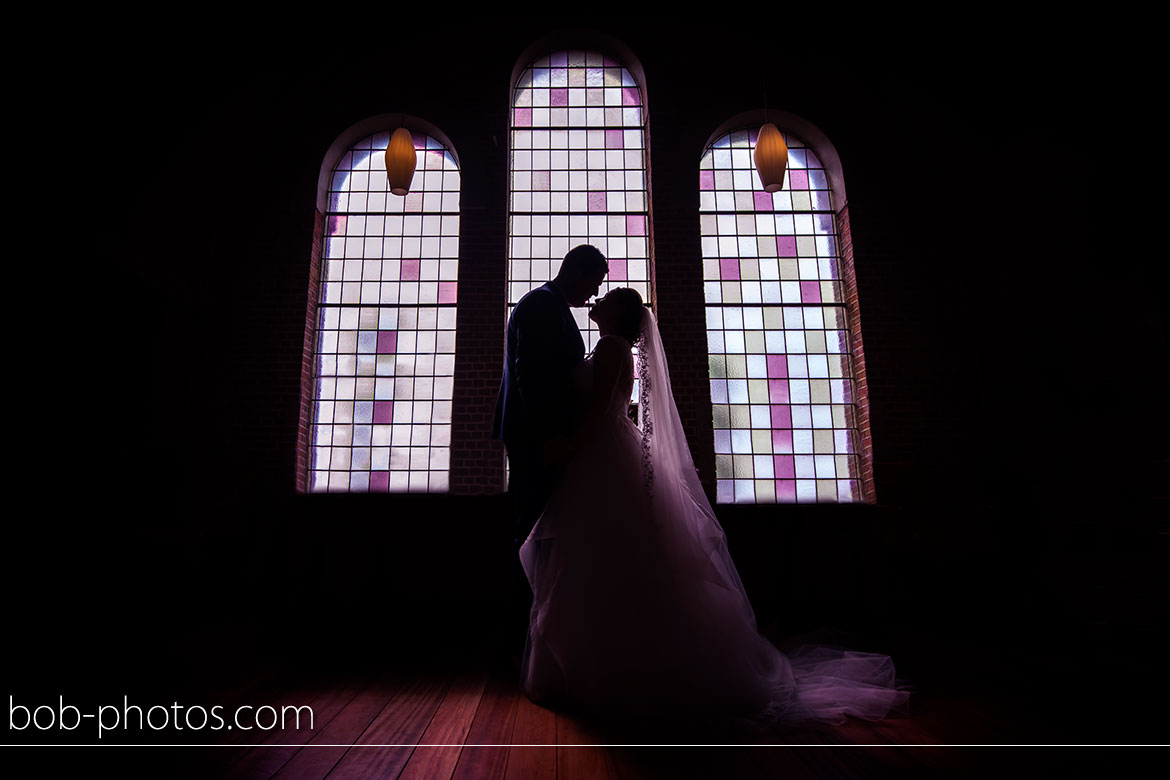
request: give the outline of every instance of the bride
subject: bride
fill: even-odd
[[[519,554],[534,596],[522,673],[523,688],[534,701],[570,703],[596,713],[624,718],[758,729],[777,724],[842,720],[847,715],[878,720],[908,697],[896,686],[890,657],[814,646],[785,656],[757,631],[754,614],[726,546],[724,535],[697,477],[672,395],[665,358],[655,320],[635,290],[619,287],[597,301],[589,314],[602,335],[594,352],[578,366],[575,383],[586,412],[572,461]],[[627,413],[635,376],[632,346],[638,346],[639,425]]]

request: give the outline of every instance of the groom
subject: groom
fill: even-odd
[[[572,403],[572,371],[585,356],[584,340],[569,308],[585,306],[589,298],[596,295],[609,270],[607,260],[597,248],[584,243],[567,252],[555,278],[520,298],[507,324],[505,364],[493,425],[493,438],[504,441],[510,466],[509,490],[515,514],[514,546],[518,550],[540,516],[570,455],[569,443],[576,425],[576,404]]]

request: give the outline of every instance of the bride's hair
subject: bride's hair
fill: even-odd
[[[616,288],[609,293],[617,300],[621,307],[621,311],[616,320],[615,325],[616,333],[631,344],[635,343],[641,335],[643,300],[639,293],[634,288]]]

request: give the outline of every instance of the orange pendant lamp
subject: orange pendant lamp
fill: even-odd
[[[410,186],[417,164],[417,155],[411,133],[404,127],[398,127],[391,136],[385,154],[385,166],[391,191],[394,195],[405,196],[409,191]]]
[[[782,189],[788,161],[788,149],[782,134],[774,123],[765,123],[759,131],[754,154],[755,164],[765,192],[773,193]]]

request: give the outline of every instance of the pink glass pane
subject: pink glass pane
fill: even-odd
[[[770,354],[767,358],[767,370],[769,378],[785,378],[788,376],[787,371],[787,361],[785,355],[774,355]]]
[[[795,460],[793,455],[776,455],[774,458],[774,464],[775,476],[779,478],[795,478]]]
[[[390,354],[396,352],[397,346],[397,331],[379,331],[377,342],[377,353],[382,354]]]

